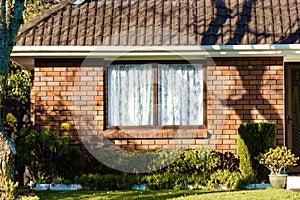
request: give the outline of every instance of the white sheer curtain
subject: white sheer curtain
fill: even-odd
[[[108,76],[109,84],[108,88],[109,102],[108,106],[109,108],[109,114],[108,119],[109,125],[114,126],[130,126],[153,125],[153,113],[152,80],[152,65],[120,65],[118,66],[109,66],[108,71]]]
[[[159,84],[158,93],[158,125],[203,125],[203,74],[201,66],[181,65],[158,65],[158,86]]]

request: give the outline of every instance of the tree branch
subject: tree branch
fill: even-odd
[[[0,29],[5,30],[7,26],[6,21],[6,0],[0,0],[0,12],[1,22]]]
[[[13,6],[14,8],[12,9],[10,14],[11,16],[9,24],[9,26],[10,40],[11,44],[9,44],[11,48],[10,51],[11,53],[12,47],[13,47],[15,43],[15,39],[19,30],[20,26],[23,22],[23,17],[22,15],[24,7],[24,0],[15,0],[15,2]]]

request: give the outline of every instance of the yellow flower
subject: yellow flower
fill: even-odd
[[[68,131],[71,130],[71,125],[69,123],[65,122],[60,125],[60,129],[64,131]]]
[[[6,116],[6,121],[9,123],[13,124],[17,123],[17,119],[16,118],[12,113],[8,113]]]

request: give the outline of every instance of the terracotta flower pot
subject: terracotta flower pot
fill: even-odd
[[[287,178],[287,175],[283,174],[278,174],[280,175],[269,175],[269,178],[272,188],[277,189],[283,189],[285,187]]]

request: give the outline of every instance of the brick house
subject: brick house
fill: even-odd
[[[69,135],[73,144],[90,150],[106,143],[115,144],[118,148],[137,149],[166,148],[183,146],[189,148],[206,145],[221,151],[237,151],[237,129],[242,122],[277,122],[277,144],[287,144],[296,154],[300,155],[300,122],[298,122],[300,101],[298,94],[300,87],[300,44],[300,0],[242,0],[238,1],[198,0],[90,0],[79,3],[67,1],[48,10],[21,28],[11,55],[11,59],[33,71],[34,79],[31,97],[31,119],[37,130],[47,127],[59,132],[61,122],[69,122],[72,126],[72,131],[60,133]]]

